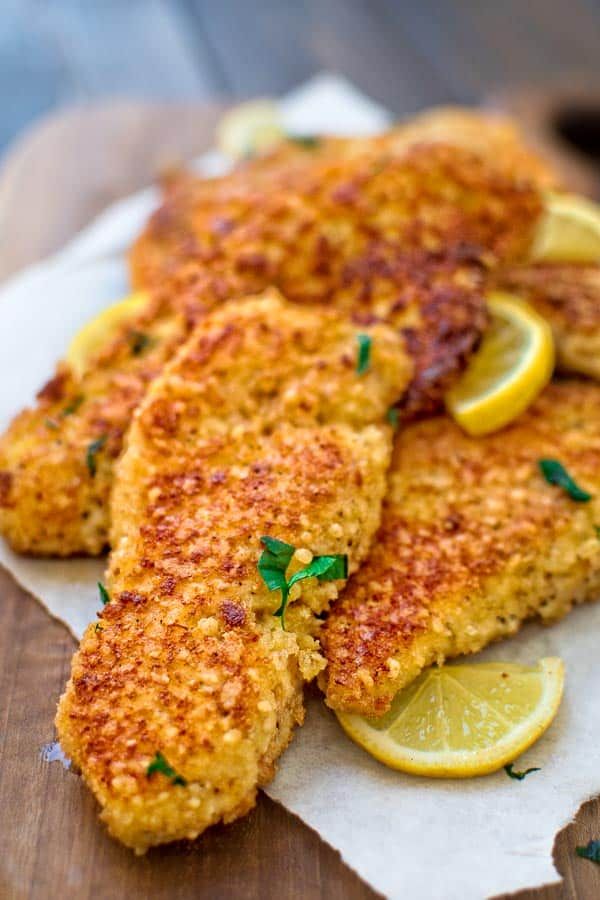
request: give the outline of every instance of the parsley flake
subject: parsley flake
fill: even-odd
[[[346,554],[338,554],[315,556],[311,562],[297,572],[288,580],[286,576],[286,571],[295,552],[294,546],[267,536],[263,536],[260,541],[266,549],[262,553],[257,566],[262,579],[270,590],[281,590],[281,603],[274,615],[281,618],[281,625],[285,630],[285,614],[289,598],[289,593],[292,586],[300,581],[310,577],[315,577],[321,581],[327,581],[347,578],[348,572],[348,559]]]
[[[84,395],[78,395],[61,411],[60,416],[65,417],[69,416],[73,414],[77,411],[84,401]]]
[[[46,418],[45,421],[45,427],[51,430],[57,430],[59,426],[58,426],[57,422],[50,418]]]
[[[386,414],[386,418],[388,422],[392,427],[395,432],[398,429],[399,421],[399,415],[397,407],[390,407]]]
[[[356,369],[357,374],[361,375],[367,371],[370,365],[370,357],[372,342],[371,336],[364,334],[357,334],[358,347],[358,351]]]
[[[594,525],[594,528],[597,538],[600,539],[600,525]]]
[[[288,140],[306,149],[315,149],[321,145],[321,137],[314,135],[300,135],[290,134],[286,136]]]
[[[108,436],[104,434],[89,444],[86,454],[86,464],[89,472],[92,477],[96,476],[97,468],[97,464],[96,459],[97,455],[104,445]]]
[[[153,342],[152,338],[148,335],[142,332],[135,330],[131,331],[129,336],[131,351],[134,356],[138,356],[151,346]]]
[[[149,777],[155,772],[159,772],[171,779],[172,783],[184,786],[187,786],[187,781],[175,771],[161,752],[157,751],[154,757],[147,767],[146,772],[147,777]]]
[[[99,592],[100,599],[103,605],[105,605],[110,602],[110,595],[108,591],[102,582],[97,582],[97,585]]]
[[[592,495],[581,488],[577,484],[564,467],[559,461],[552,459],[540,459],[538,463],[543,476],[549,484],[561,487],[574,501],[581,502],[588,502]]]
[[[95,627],[95,632],[99,632],[103,630],[102,624],[100,622],[96,622]]]
[[[578,856],[596,863],[600,865],[600,840],[590,840],[586,846],[578,846],[575,848]]]
[[[521,781],[525,779],[528,775],[534,772],[542,770],[538,767],[532,767],[520,772],[515,771],[513,767],[514,766],[513,762],[504,766],[504,769],[507,775],[512,779]]]

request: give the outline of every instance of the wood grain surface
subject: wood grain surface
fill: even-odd
[[[109,838],[97,820],[95,803],[79,777],[41,758],[41,747],[53,739],[54,706],[67,678],[74,642],[63,626],[53,620],[4,571],[0,575],[0,900],[45,900],[57,897],[67,900],[227,898],[362,900],[376,896],[316,834],[282,808],[261,794],[256,810],[232,826],[214,828],[194,844],[166,847],[137,858]],[[53,250],[111,200],[149,182],[161,164],[198,153],[209,144],[217,109],[112,104],[65,114],[41,124],[14,148],[0,171],[0,222],[7,237],[0,247],[0,276]],[[554,859],[564,879],[561,885],[520,892],[518,900],[587,900],[600,896],[600,868],[576,856],[574,847],[600,837],[600,801],[594,801],[581,808],[575,823],[557,837]]]

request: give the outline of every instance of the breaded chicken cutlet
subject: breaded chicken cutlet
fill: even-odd
[[[349,572],[356,571],[378,526],[393,436],[385,413],[411,375],[411,363],[396,332],[381,324],[366,330],[372,341],[368,370],[357,372],[358,327],[328,311],[303,309],[272,295],[226,305],[204,318],[175,359],[154,382],[136,414],[118,470],[112,503],[112,551],[107,583],[110,598],[96,624],[89,627],[74,658],[71,679],[59,706],[57,721],[60,744],[82,773],[103,808],[102,817],[113,835],[140,853],[156,844],[196,836],[212,823],[235,819],[253,805],[257,788],[273,775],[274,764],[303,716],[302,683],[324,665],[313,632],[344,580],[323,581],[311,577],[294,586],[284,624],[274,614],[281,601],[280,592],[267,590],[257,568],[265,534],[296,547],[289,574],[311,561],[312,554],[347,554]]]
[[[105,345],[91,355],[81,373],[64,361],[40,395],[37,406],[19,415],[0,441],[0,531],[16,551],[41,555],[99,554],[107,546],[109,523],[108,507],[114,464],[133,413],[148,386],[200,318],[224,301],[276,285],[295,303],[327,305],[352,316],[355,322],[387,321],[401,332],[414,362],[414,376],[401,401],[408,416],[433,410],[477,343],[487,322],[482,291],[483,268],[496,262],[513,263],[525,257],[543,204],[539,188],[517,176],[511,178],[467,150],[436,144],[409,148],[397,157],[387,152],[364,152],[338,160],[316,160],[277,169],[277,173],[255,185],[251,177],[234,176],[214,180],[209,190],[200,179],[179,189],[175,185],[132,252],[134,283],[150,293],[145,308],[107,335]]]
[[[373,716],[385,713],[395,693],[410,682],[426,667],[457,655],[476,652],[495,640],[515,633],[524,621],[535,616],[549,623],[565,615],[573,605],[600,596],[600,387],[575,380],[552,384],[523,416],[500,432],[484,438],[469,438],[446,416],[408,426],[397,439],[380,529],[369,557],[330,612],[322,634],[328,665],[322,680],[329,706]],[[560,487],[546,482],[538,463],[543,458],[558,460],[581,489],[590,493],[589,502],[579,502]]]
[[[552,325],[557,353],[557,364],[565,372],[580,373],[600,380],[600,266],[539,264],[504,270],[499,275],[498,286],[520,296],[534,306],[538,311]]]
[[[384,151],[397,154],[410,145],[436,142],[465,148],[488,160],[493,160],[495,165],[511,177],[517,174],[522,178],[533,181],[542,188],[548,190],[560,190],[563,186],[555,169],[529,146],[525,136],[511,118],[495,111],[453,106],[431,108],[419,114],[400,121],[384,132],[364,137],[341,138],[326,136],[288,138],[258,155],[238,163],[237,170],[242,178],[248,170],[252,170],[253,177],[263,175],[267,177],[278,167],[302,162],[307,157],[341,159],[365,152]]]

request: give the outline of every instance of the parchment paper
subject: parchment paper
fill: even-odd
[[[333,716],[318,699],[311,699],[306,723],[282,759],[279,773],[266,792],[308,822],[371,885],[389,897],[413,900],[470,900],[557,880],[551,857],[554,836],[586,799],[600,791],[599,753],[600,713],[595,684],[600,672],[600,605],[579,609],[552,630],[530,625],[517,638],[492,648],[484,657],[532,662],[545,655],[562,655],[567,667],[567,691],[557,719],[545,736],[519,761],[519,768],[537,764],[542,769],[521,782],[510,780],[504,772],[471,781],[434,781],[405,776],[375,762],[345,737]],[[124,253],[158,199],[152,188],[113,206],[56,257],[13,278],[0,292],[0,430],[23,405],[29,403],[80,326],[128,290]],[[99,606],[96,583],[102,572],[102,560],[43,561],[18,558],[0,540],[0,561],[49,611],[79,637]],[[300,132],[363,133],[380,129],[389,122],[388,114],[338,77],[324,74],[285,98],[281,105],[288,128]],[[225,162],[213,152],[196,163],[207,173],[222,171]]]

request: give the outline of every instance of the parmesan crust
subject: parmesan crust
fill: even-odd
[[[21,413],[0,441],[0,531],[17,551],[41,555],[99,554],[106,547],[110,525],[108,507],[114,467],[133,413],[150,384],[202,316],[225,301],[275,286],[296,304],[321,304],[349,315],[358,326],[386,320],[402,334],[414,362],[414,372],[401,400],[405,418],[433,411],[479,341],[487,321],[482,290],[487,268],[524,259],[543,205],[538,184],[461,146],[407,142],[394,135],[369,142],[359,141],[340,154],[280,151],[270,162],[260,161],[221,179],[207,181],[188,176],[170,178],[164,200],[132,251],[131,266],[135,286],[149,292],[148,307],[106,336],[106,345],[90,357],[85,371],[78,376],[63,362],[33,409]],[[86,467],[86,448],[104,434],[106,438],[95,476]],[[149,338],[142,353],[132,351],[132,334]],[[65,417],[64,410],[77,396],[85,399],[74,413]]]
[[[565,372],[581,374],[600,379],[600,268],[596,265],[584,265],[540,264],[509,269],[499,273],[498,280],[499,287],[517,294],[531,303],[552,326],[556,345],[558,366]]]
[[[261,298],[229,304],[205,319],[152,387],[134,418],[124,454],[118,466],[112,506],[112,553],[106,582],[111,599],[87,631],[74,658],[71,677],[57,714],[59,739],[99,801],[109,832],[139,853],[158,843],[196,836],[212,823],[232,820],[252,807],[257,788],[273,775],[275,762],[303,717],[302,684],[324,666],[316,638],[323,614],[343,583],[307,579],[293,587],[284,630],[274,614],[282,597],[268,590],[257,570],[262,534],[277,538],[298,547],[290,572],[313,554],[347,553],[350,572],[356,571],[378,526],[393,433],[384,415],[411,377],[411,363],[396,332],[380,324],[368,330],[372,345],[369,369],[362,376],[356,372],[357,328],[329,312],[299,309],[271,293]],[[146,776],[147,767],[158,751],[188,784],[176,784],[163,773]]]
[[[426,667],[457,655],[476,652],[494,640],[516,633],[526,619],[536,616],[549,623],[565,615],[573,605],[600,596],[600,541],[595,527],[600,521],[600,387],[580,381],[552,384],[523,416],[502,432],[483,438],[469,438],[446,416],[408,427],[397,439],[381,525],[368,561],[355,576],[331,611],[322,635],[328,666],[322,678],[328,702],[333,708],[373,715],[384,714],[396,692],[409,683]],[[547,484],[539,469],[539,458],[557,458],[579,484],[593,495],[589,503],[574,502],[561,488]]]

